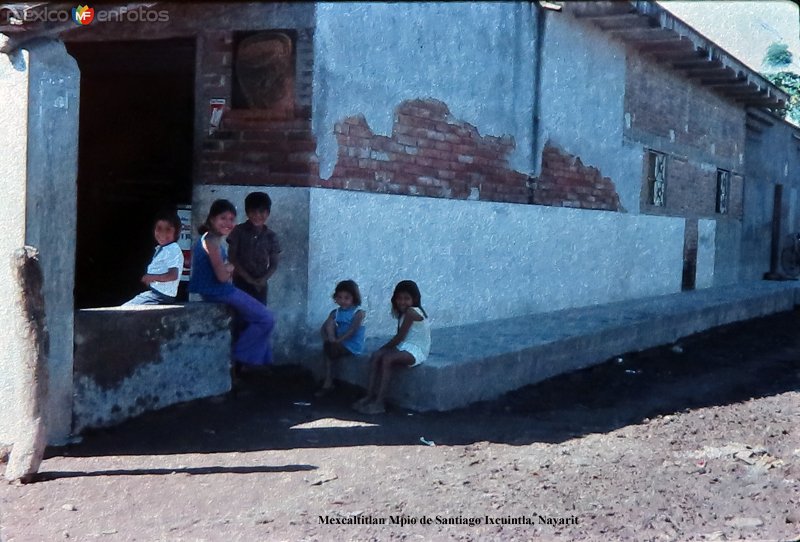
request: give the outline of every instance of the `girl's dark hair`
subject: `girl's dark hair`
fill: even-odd
[[[392,315],[396,318],[400,319],[400,313],[396,305],[396,299],[399,293],[406,293],[412,297],[412,306],[419,308],[427,319],[427,314],[421,305],[421,294],[416,283],[410,280],[403,280],[398,283],[395,288],[391,299],[392,309]]]
[[[160,209],[155,216],[153,223],[154,228],[157,222],[162,221],[169,223],[173,227],[175,234],[175,242],[179,239],[182,228],[182,222],[176,210],[171,208]]]
[[[230,212],[235,215],[237,214],[235,206],[230,201],[223,199],[218,199],[213,202],[209,210],[209,212],[205,222],[198,227],[198,233],[202,235],[210,230],[210,220],[215,217],[225,212]]]
[[[362,302],[360,293],[359,288],[356,282],[352,280],[344,280],[339,282],[336,286],[332,297],[335,297],[340,292],[345,292],[349,293],[352,297],[354,306],[360,306]]]

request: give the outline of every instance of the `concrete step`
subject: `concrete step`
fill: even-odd
[[[416,411],[442,411],[462,407],[478,401],[494,399],[510,391],[557,375],[603,362],[617,355],[672,343],[682,338],[714,327],[794,309],[798,295],[798,281],[779,282],[760,281],[681,293],[529,315],[487,322],[432,330],[432,354],[427,362],[415,368],[396,371],[389,398],[393,404]],[[341,363],[337,378],[366,388],[368,369],[368,355]],[[367,340],[368,353],[385,343],[386,337]]]

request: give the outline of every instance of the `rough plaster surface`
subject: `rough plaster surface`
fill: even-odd
[[[762,132],[758,134],[749,133],[746,142],[746,163],[744,187],[744,205],[741,241],[740,280],[761,278],[770,268],[770,245],[774,200],[774,184],[783,184],[782,234],[781,239],[782,243],[789,233],[800,229],[798,214],[789,212],[798,206],[797,197],[800,184],[798,177],[800,170],[800,153],[796,151],[798,142],[792,135],[800,135],[800,130],[784,122],[774,122],[773,126],[760,125]]]
[[[130,308],[85,309],[77,312],[73,419],[74,431],[78,433],[86,428],[112,425],[139,414],[175,403],[224,393],[230,389],[229,363],[230,355],[230,317],[222,306],[204,303],[191,303],[186,306],[153,306]]]
[[[734,284],[740,281],[740,263],[742,259],[741,249],[742,245],[742,223],[738,220],[722,219],[717,221],[715,231],[713,285],[718,286]],[[769,245],[769,237],[764,237],[762,243]]]
[[[313,97],[313,128],[318,144],[317,151],[320,161],[320,177],[330,178],[337,156],[337,145],[333,131],[335,123],[349,116],[363,114],[374,134],[390,135],[395,109],[403,100],[432,98],[447,103],[453,116],[476,126],[482,135],[513,136],[517,147],[510,157],[511,167],[521,172],[532,172],[532,140],[533,68],[537,59],[532,55],[535,18],[529,3],[430,2],[402,4],[402,9],[391,3],[318,3],[316,15]]]
[[[417,281],[434,327],[444,327],[559,309],[680,291],[684,221],[680,219],[553,207],[374,194],[318,189],[311,189],[310,212],[308,322],[321,322],[331,306],[329,294],[336,281],[351,277],[360,284],[371,327],[378,334],[390,334],[395,324],[389,314],[389,301],[394,285],[403,278]]]
[[[717,221],[708,219],[698,219],[698,232],[695,287],[698,289],[714,286],[716,233]]]
[[[580,22],[567,14],[545,10],[540,99],[540,129],[538,157],[548,140],[567,153],[581,158],[583,164],[595,167],[615,184],[622,205],[629,213],[638,213],[642,168],[642,147],[623,141],[624,104],[626,68],[626,51],[624,46],[590,24]]]
[[[28,121],[28,167],[25,233],[26,244],[36,247],[39,251],[44,277],[45,310],[50,338],[49,375],[48,442],[55,443],[64,442],[70,433],[72,398],[72,381],[75,244],[77,213],[77,166],[79,105],[78,101],[80,77],[77,62],[67,54],[63,43],[49,40],[36,40],[26,46],[30,55],[30,75]]]
[[[27,116],[18,114],[28,108],[29,60],[27,52],[21,52],[13,61],[8,55],[0,54],[0,120],[0,140],[3,152],[0,164],[4,210],[0,217],[0,299],[5,300],[0,305],[0,317],[6,330],[22,329],[20,314],[9,301],[15,299],[17,285],[12,264],[13,252],[25,245],[25,207],[27,155]],[[7,331],[0,334],[0,406],[0,445],[12,443],[20,429],[19,386],[22,381],[21,344],[22,334]]]

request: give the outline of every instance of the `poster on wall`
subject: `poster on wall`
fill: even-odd
[[[191,267],[191,248],[192,244],[191,213],[191,205],[181,205],[177,207],[177,213],[181,220],[181,231],[178,240],[178,244],[183,253],[184,259],[184,264],[180,281],[188,281],[190,277]]]
[[[221,123],[222,117],[226,102],[226,100],[224,99],[219,98],[209,99],[209,107],[210,113],[208,131],[208,135],[213,135],[219,128]]]

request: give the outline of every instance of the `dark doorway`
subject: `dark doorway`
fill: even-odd
[[[145,288],[139,281],[154,252],[153,216],[163,207],[191,204],[195,45],[193,40],[164,40],[113,42],[67,42],[67,50],[77,61],[81,72],[75,302],[76,308],[119,305]],[[181,287],[179,298],[185,298],[185,289]]]

